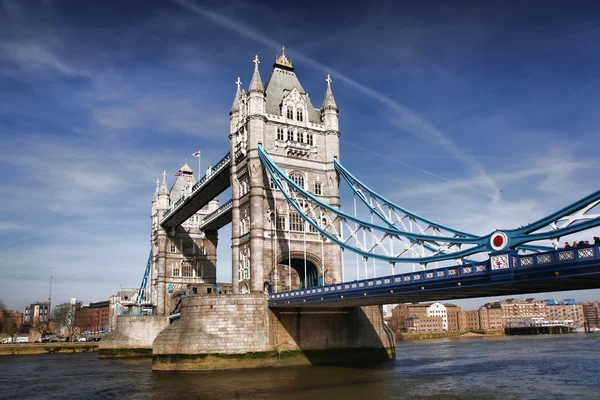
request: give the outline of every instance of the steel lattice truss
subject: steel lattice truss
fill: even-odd
[[[368,208],[371,214],[371,222],[346,213],[323,202],[299,186],[282,171],[270,158],[260,145],[259,154],[262,162],[271,179],[282,193],[291,207],[310,225],[311,230],[334,242],[342,248],[357,253],[366,259],[372,258],[388,262],[392,265],[396,263],[419,263],[425,266],[429,263],[453,260],[460,264],[471,262],[467,257],[478,254],[486,257],[491,252],[511,249],[538,250],[550,249],[527,244],[543,240],[551,240],[555,247],[560,237],[595,227],[600,226],[600,215],[589,213],[600,201],[600,191],[589,196],[547,217],[519,229],[499,231],[483,236],[479,236],[459,231],[423,218],[390,202],[370,189],[355,178],[339,163],[335,162],[336,169],[352,189],[355,194]],[[379,220],[374,222],[374,215]]]

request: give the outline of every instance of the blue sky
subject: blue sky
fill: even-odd
[[[535,220],[598,189],[600,165],[597,154],[599,130],[600,13],[591,5],[566,8],[559,2],[465,2],[455,6],[440,2],[371,2],[355,7],[346,2],[321,3],[213,1],[107,2],[1,0],[0,5],[0,201],[0,298],[10,307],[20,309],[26,304],[47,297],[50,275],[54,276],[53,303],[76,297],[86,302],[106,299],[120,288],[139,286],[149,250],[150,204],[156,180],[165,168],[170,179],[190,153],[201,149],[203,167],[216,163],[228,149],[228,114],[239,75],[246,88],[252,74],[254,54],[259,55],[263,80],[267,80],[275,56],[285,44],[299,78],[315,105],[321,104],[328,72],[340,113],[342,163],[363,181],[400,205],[436,221],[473,233],[486,234],[497,228],[513,228]],[[221,231],[217,278],[230,281],[230,226]],[[598,290],[553,295],[583,300],[600,298]],[[458,303],[473,308],[483,302],[478,299]]]

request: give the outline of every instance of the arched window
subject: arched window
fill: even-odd
[[[293,131],[292,129],[288,129],[287,132],[287,141],[293,141],[294,139]]]
[[[287,107],[287,118],[289,119],[293,119],[294,115],[293,114],[293,108],[291,107]]]
[[[188,263],[184,263],[182,266],[182,277],[193,277],[193,266]]]
[[[297,136],[297,141],[302,143],[303,141],[304,143],[304,133],[300,131],[298,131]]]
[[[284,132],[283,128],[279,127],[277,129],[277,140],[284,140]]]
[[[303,121],[303,111],[300,109],[298,109],[297,112],[297,121]]]
[[[299,187],[304,188],[304,176],[300,173],[294,172],[290,174],[290,177],[294,183],[296,183]]]
[[[322,187],[320,182],[315,182],[314,187],[314,194],[317,195],[322,195]]]

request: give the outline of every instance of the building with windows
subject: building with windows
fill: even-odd
[[[392,329],[397,330],[406,330],[418,332],[437,332],[448,331],[450,326],[454,327],[458,324],[458,320],[455,316],[458,312],[459,307],[452,304],[446,305],[439,302],[434,303],[412,304],[398,304],[392,311]],[[451,314],[454,318],[449,325],[447,306],[452,308]]]
[[[585,323],[594,326],[600,326],[600,303],[597,301],[593,302],[586,302],[581,304]]]
[[[99,332],[108,330],[110,322],[110,300],[97,302],[81,306],[76,315],[76,324],[79,328],[81,332]]]
[[[572,297],[571,299],[566,299],[559,301],[552,299],[547,299],[543,301],[546,303],[546,310],[547,320],[557,321],[572,320],[575,325],[584,325],[584,309],[583,305],[577,303]]]
[[[497,309],[501,309],[502,326],[505,327],[508,323],[532,319],[533,318],[546,318],[546,303],[542,301],[539,301],[533,298],[522,300],[512,298],[506,300],[493,303],[489,303],[486,307]]]
[[[50,301],[39,301],[25,307],[23,315],[23,325],[33,326],[37,323],[47,323],[50,321],[51,311],[51,305]]]

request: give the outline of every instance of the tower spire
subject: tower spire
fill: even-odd
[[[236,82],[234,83],[237,85],[237,89],[232,106],[230,113],[230,114],[239,112],[240,101],[241,93],[241,87],[242,83],[240,79],[240,77],[238,77]]]
[[[166,180],[166,170],[164,170],[162,176],[163,177],[160,189],[160,192],[164,194],[168,194],[168,192]]]
[[[264,93],[264,89],[260,75],[258,67],[258,65],[260,62],[257,55],[256,55],[254,60],[252,61],[255,65],[254,71],[250,85],[248,90],[250,93],[255,92]]]
[[[331,110],[338,110],[335,101],[331,88],[331,83],[332,81],[329,74],[328,74],[326,79],[327,85],[325,96],[322,107],[323,110],[333,109]]]

